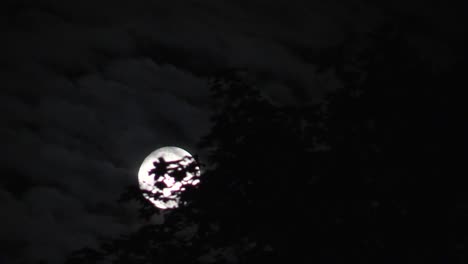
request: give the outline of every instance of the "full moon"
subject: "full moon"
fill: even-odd
[[[145,198],[157,207],[161,209],[166,209],[177,208],[179,205],[181,192],[200,183],[200,168],[190,153],[178,147],[169,146],[160,148],[149,154],[144,160],[140,167],[138,174],[139,187],[142,191]]]

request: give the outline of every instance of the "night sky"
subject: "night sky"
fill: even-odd
[[[216,121],[211,118],[217,110],[210,88],[212,78],[221,72],[238,71],[240,76],[259,91],[273,106],[298,108],[323,102],[328,94],[344,89],[349,81],[340,77],[338,51],[351,54],[344,61],[353,61],[353,51],[373,51],[367,36],[388,25],[396,25],[411,55],[419,59],[429,72],[451,75],[466,58],[467,2],[391,1],[385,5],[369,1],[234,0],[224,1],[106,1],[8,0],[0,3],[0,23],[2,38],[0,46],[0,144],[2,148],[0,186],[0,263],[63,263],[69,254],[84,247],[99,248],[99,241],[134,233],[145,223],[164,225],[163,217],[156,213],[147,223],[138,214],[139,203],[116,203],[127,186],[136,185],[139,165],[152,150],[164,146],[178,146],[207,160],[208,151],[199,146],[200,139],[211,132],[216,136],[224,133],[211,130]],[[200,252],[197,261],[204,263],[243,263],[229,251],[225,260]],[[449,247],[442,256],[463,252],[467,242],[449,236],[445,238]],[[436,124],[430,131],[438,131],[439,125],[449,127],[443,114],[420,118]],[[404,94],[409,82],[388,68],[389,75],[402,82],[402,89],[395,88],[395,93]],[[441,86],[427,92],[438,99],[447,88]],[[294,218],[294,212],[282,207],[276,213],[281,218],[289,215]],[[456,258],[441,257],[437,263],[458,263]],[[339,259],[316,258],[324,263],[339,263]],[[422,135],[420,146],[432,144]],[[278,138],[283,142],[295,142],[292,138]],[[323,176],[335,173],[322,168]],[[459,207],[467,211],[467,204],[460,202]],[[340,217],[323,221],[341,222]],[[448,87],[456,84],[450,80],[445,80]],[[412,105],[418,109],[420,102],[413,101]],[[310,168],[311,180],[315,174],[314,168]],[[371,200],[373,207],[383,203]],[[272,146],[284,144],[264,141]],[[349,184],[336,181],[337,187]],[[425,259],[420,259],[408,258],[416,263]],[[391,172],[403,170],[404,164]],[[265,247],[265,251],[282,249]],[[340,251],[329,251],[330,257]],[[278,147],[278,155],[286,154]],[[460,211],[451,211],[454,218]],[[430,83],[431,74],[424,77]],[[297,225],[307,225],[304,219]]]

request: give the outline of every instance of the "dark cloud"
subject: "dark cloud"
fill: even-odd
[[[134,207],[116,205],[115,200],[126,185],[135,182],[140,161],[157,146],[178,145],[195,153],[195,142],[209,129],[207,74],[225,68],[244,68],[249,70],[250,78],[274,100],[280,103],[297,103],[299,98],[313,101],[326,90],[341,86],[332,71],[319,74],[310,56],[341,42],[349,32],[367,32],[385,19],[379,6],[365,5],[354,1],[344,4],[338,1],[274,1],[267,4],[263,1],[132,1],[49,1],[8,1],[3,3],[1,23],[3,41],[0,45],[2,91],[0,98],[0,115],[3,125],[0,136],[2,146],[0,200],[1,208],[9,215],[0,219],[1,246],[10,252],[3,259],[50,259],[52,263],[60,261],[64,255],[74,249],[95,244],[98,238],[129,232],[138,225]],[[439,44],[428,43],[428,36],[422,35],[415,42],[431,51],[438,47],[448,48],[442,39]],[[458,23],[452,19],[436,26],[439,31]],[[409,13],[418,11],[418,6],[413,6]]]
[[[96,243],[97,237],[112,235],[132,230],[132,226],[123,225],[120,221],[123,214],[135,215],[131,208],[122,213],[115,201],[125,186],[135,182],[139,162],[156,147],[167,144],[187,145],[194,144],[196,140],[208,127],[205,107],[197,106],[197,96],[191,96],[191,89],[196,89],[206,96],[206,86],[202,80],[188,73],[169,67],[160,66],[145,59],[110,61],[102,73],[89,73],[73,80],[43,69],[39,71],[47,77],[33,89],[43,89],[48,91],[37,95],[35,103],[23,102],[21,95],[15,97],[15,90],[2,98],[2,110],[7,126],[3,133],[2,144],[7,150],[3,157],[2,194],[2,207],[8,209],[10,221],[1,225],[5,240],[20,240],[24,242],[22,256],[41,257],[58,260],[63,254],[79,247]],[[192,98],[190,103],[185,97]]]

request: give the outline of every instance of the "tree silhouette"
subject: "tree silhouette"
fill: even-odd
[[[440,181],[449,161],[442,155],[451,151],[444,142],[453,134],[446,120],[453,118],[449,100],[437,90],[446,83],[448,78],[460,78],[452,72],[436,72],[411,49],[404,33],[396,27],[387,27],[358,40],[366,42],[366,49],[348,48],[354,42],[348,43],[332,56],[317,58],[319,66],[335,69],[344,87],[329,94],[323,102],[312,105],[277,106],[273,104],[258,90],[232,71],[222,72],[213,77],[212,92],[217,111],[212,120],[214,125],[210,133],[200,141],[200,147],[209,150],[208,162],[212,165],[203,174],[203,181],[198,190],[182,193],[182,199],[191,203],[169,213],[164,224],[146,226],[131,235],[103,243],[100,249],[77,252],[67,263],[95,262],[103,258],[113,259],[113,263],[194,263],[205,262],[228,263],[255,263],[266,261],[282,263],[289,261],[325,263],[342,263],[346,262],[375,263],[441,262],[463,258],[463,252],[448,248],[466,244],[466,233],[455,238],[456,229],[448,228],[450,214],[459,216],[457,210],[448,211],[446,199],[435,194],[448,187]],[[154,213],[155,208],[145,208],[144,212]],[[457,204],[466,205],[466,200],[458,199]],[[142,196],[135,191],[127,197]]]

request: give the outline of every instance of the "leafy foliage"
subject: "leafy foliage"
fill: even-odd
[[[448,161],[439,154],[450,152],[444,141],[451,136],[451,130],[441,126],[452,114],[448,100],[437,91],[452,75],[448,73],[436,73],[410,49],[404,36],[391,29],[385,29],[365,38],[367,49],[352,49],[338,56],[318,58],[328,67],[334,68],[346,87],[332,93],[318,105],[286,106],[274,105],[254,87],[232,72],[222,73],[213,79],[212,90],[218,111],[213,117],[214,126],[209,134],[201,140],[200,147],[209,150],[209,166],[203,175],[203,183],[197,191],[184,193],[183,199],[191,203],[168,214],[163,225],[146,226],[134,234],[104,244],[99,250],[82,252],[85,257],[70,258],[93,263],[104,257],[114,257],[113,263],[197,263],[201,262],[226,263],[257,263],[261,261],[280,262],[293,261],[327,263],[356,261],[360,263],[442,262],[449,257],[445,242],[450,231],[444,229],[447,223],[444,199],[433,194],[446,187],[439,182]]]

